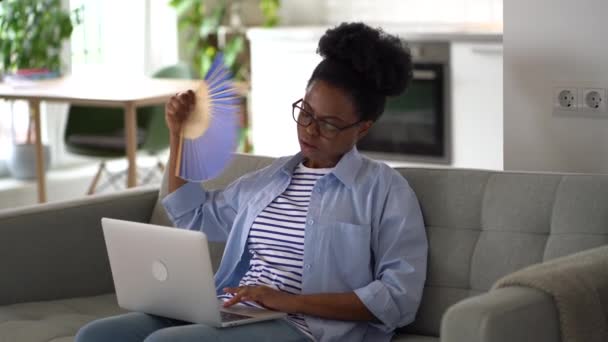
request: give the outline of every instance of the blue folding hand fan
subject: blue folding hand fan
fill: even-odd
[[[195,92],[196,99],[195,108],[183,125],[178,152],[176,176],[189,181],[198,182],[215,177],[225,168],[231,159],[232,154],[237,146],[239,104],[240,100],[229,71],[225,66],[222,55],[218,54],[214,60],[201,85]]]

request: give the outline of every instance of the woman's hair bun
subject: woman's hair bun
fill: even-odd
[[[409,49],[405,43],[397,37],[386,33],[379,29],[372,28],[362,23],[344,23],[336,27],[328,30],[319,41],[317,52],[324,58],[348,65],[361,75],[363,81],[372,89],[386,96],[393,96],[401,94],[407,87],[412,75],[412,63]]]

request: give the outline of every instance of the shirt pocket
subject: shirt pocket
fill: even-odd
[[[328,251],[327,252],[328,258],[327,263],[332,266],[330,271],[334,274],[340,275],[340,281],[347,284],[353,289],[366,284],[371,280],[371,259],[372,255],[371,250],[371,226],[337,221],[327,221],[322,223],[322,229],[327,242]]]

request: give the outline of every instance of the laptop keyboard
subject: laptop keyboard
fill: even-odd
[[[242,315],[228,312],[222,311],[220,311],[221,317],[222,322],[230,322],[235,321],[252,318],[251,316]]]

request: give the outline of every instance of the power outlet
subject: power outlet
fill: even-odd
[[[598,88],[584,88],[581,93],[581,111],[602,113],[606,112],[607,104],[606,105],[607,98],[606,93],[606,89]]]
[[[578,89],[571,87],[555,87],[553,94],[553,106],[554,110],[563,111],[577,111],[579,106],[579,96]]]

